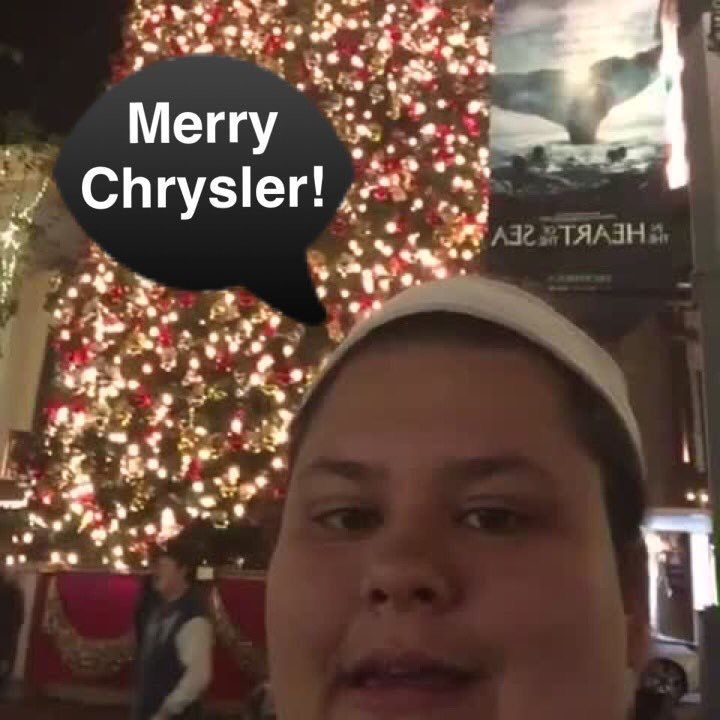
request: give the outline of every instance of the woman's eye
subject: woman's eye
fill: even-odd
[[[373,529],[379,525],[380,521],[380,515],[378,511],[372,508],[354,507],[342,507],[323,512],[315,516],[315,522],[328,529],[347,532],[360,532]]]
[[[462,513],[460,520],[463,524],[473,529],[481,530],[495,534],[511,534],[520,530],[528,524],[528,517],[512,509],[503,507],[484,507],[471,509]]]

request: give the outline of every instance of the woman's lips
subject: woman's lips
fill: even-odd
[[[363,710],[384,717],[413,714],[433,708],[459,706],[464,695],[479,678],[480,674],[463,667],[437,659],[421,653],[406,653],[400,654],[374,653],[353,664],[348,671],[341,673],[339,687],[351,704]]]

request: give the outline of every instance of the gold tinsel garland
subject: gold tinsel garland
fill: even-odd
[[[64,665],[76,676],[83,679],[101,679],[115,675],[132,662],[136,649],[132,631],[120,637],[109,639],[94,639],[83,637],[72,625],[65,611],[58,588],[57,578],[53,577],[50,581],[43,620],[43,629],[51,637]],[[210,594],[210,618],[220,644],[229,651],[241,671],[255,679],[265,675],[265,655],[263,650],[255,646],[231,620],[217,588],[213,588]]]
[[[109,639],[89,639],[79,634],[69,621],[58,590],[57,578],[53,577],[50,581],[43,622],[43,629],[52,638],[63,663],[75,676],[85,679],[99,679],[115,675],[131,662],[134,656],[135,644],[132,632],[127,633],[120,637]]]
[[[222,646],[230,652],[236,664],[242,672],[254,678],[264,677],[266,673],[266,658],[264,650],[254,645],[233,622],[230,618],[217,588],[213,588],[210,595],[211,617],[215,630],[216,635]]]

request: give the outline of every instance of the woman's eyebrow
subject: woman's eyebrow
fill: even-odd
[[[328,457],[320,456],[299,469],[294,477],[299,478],[322,474],[345,478],[357,482],[387,479],[388,470],[382,466],[355,460]]]
[[[441,465],[434,474],[437,478],[445,481],[460,482],[474,481],[488,479],[495,476],[513,473],[519,475],[540,478],[547,478],[549,474],[546,469],[526,456],[515,454],[504,454],[472,457],[448,460]]]
[[[463,482],[483,480],[497,476],[511,473],[528,477],[545,478],[549,475],[547,470],[529,458],[519,454],[505,454],[456,458],[444,461],[432,472],[435,477],[444,482]],[[384,466],[358,460],[320,456],[300,468],[295,474],[295,478],[305,478],[318,475],[333,476],[359,483],[389,479],[390,471]]]

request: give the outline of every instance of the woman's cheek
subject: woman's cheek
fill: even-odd
[[[270,574],[269,596],[271,600],[269,606],[270,622],[282,623],[282,637],[292,637],[306,649],[298,651],[329,655],[334,654],[342,641],[342,636],[358,607],[361,568],[349,554],[336,548],[328,548],[319,553],[316,549],[308,550],[295,546],[291,552],[280,550],[275,559]],[[298,647],[287,649],[294,653]]]

